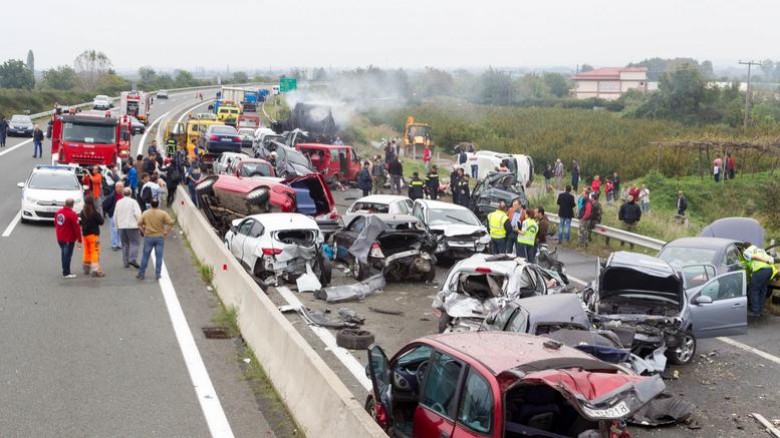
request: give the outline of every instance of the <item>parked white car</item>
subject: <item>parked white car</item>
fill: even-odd
[[[108,110],[113,107],[111,100],[108,96],[104,95],[97,95],[93,100],[93,109],[100,110]]]
[[[348,214],[365,212],[395,214],[411,214],[413,206],[413,201],[409,198],[405,196],[395,195],[371,195],[356,199],[346,212]]]
[[[462,206],[445,202],[431,200],[417,199],[414,203],[412,214],[423,222],[437,238],[438,244],[436,252],[437,258],[458,259],[469,257],[475,253],[485,252],[490,243],[490,237],[485,227],[471,210]]]
[[[230,229],[225,236],[225,245],[250,273],[266,283],[275,283],[279,277],[291,282],[306,272],[307,263],[324,287],[331,281],[331,262],[322,253],[323,235],[314,219],[299,213],[264,213],[234,220]]]
[[[242,153],[228,152],[223,152],[212,164],[214,174],[225,174],[227,170],[235,161],[239,161],[250,157],[246,154]]]
[[[53,221],[56,211],[60,209],[68,198],[75,199],[74,210],[79,214],[84,204],[84,198],[81,184],[72,166],[56,166],[38,165],[33,170],[27,180],[17,184],[22,190],[21,212],[21,222],[36,221]]]

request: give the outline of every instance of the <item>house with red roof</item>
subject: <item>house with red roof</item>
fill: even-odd
[[[645,92],[649,91],[647,77],[647,67],[606,67],[578,73],[570,77],[574,85],[572,93],[577,99],[598,98],[609,100],[617,100],[622,94],[631,89],[635,89]]]

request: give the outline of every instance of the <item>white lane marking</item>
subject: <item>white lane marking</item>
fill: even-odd
[[[326,350],[330,350],[336,357],[367,390],[372,390],[372,383],[366,376],[364,367],[350,351],[337,345],[336,340],[332,333],[326,328],[311,325],[310,328],[326,346]],[[283,298],[287,301],[288,305],[298,308],[304,306],[299,299],[286,287],[278,287],[277,290]]]
[[[726,337],[718,337],[716,339],[727,344],[734,346],[743,350],[757,355],[765,359],[780,365],[780,357],[770,354],[750,346]]]
[[[15,150],[23,146],[32,142],[32,138],[22,142],[16,145],[5,148],[0,152],[0,156],[2,156]]]
[[[22,212],[20,209],[19,211],[11,222],[2,234],[2,237],[9,237],[21,219]]]
[[[159,283],[177,340],[199,402],[210,431],[212,437],[219,438],[230,438],[234,436],[219,399],[211,380],[191,331],[172,283],[166,266],[163,261],[161,276]],[[153,253],[150,264],[153,270],[155,258]]]
[[[174,110],[170,110],[159,117],[152,122],[146,129],[138,145],[138,148],[136,154],[137,155],[141,154],[148,134],[154,126],[156,124],[164,117]]]

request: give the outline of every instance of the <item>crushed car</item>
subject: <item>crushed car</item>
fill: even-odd
[[[547,295],[567,292],[567,288],[564,282],[554,271],[546,270],[535,264],[527,263],[525,259],[504,255],[476,254],[468,258],[457,262],[450,270],[443,286],[434,299],[432,306],[439,319],[438,332],[478,330],[487,316],[501,308],[507,301],[539,295]]]
[[[311,218],[298,213],[269,213],[249,216],[245,218],[234,220],[230,229],[225,235],[224,242],[226,246],[248,271],[265,284],[274,283],[280,278],[292,283],[307,272],[307,264],[323,287],[331,281],[331,262],[322,254],[323,236],[316,222]]]
[[[368,277],[372,268],[381,271],[386,280],[395,281],[411,279],[430,281],[434,280],[436,258],[434,254],[437,243],[419,219],[409,215],[379,214],[354,214],[344,228],[333,234],[335,259],[348,263],[352,274],[358,281]]]
[[[656,363],[658,355],[664,353],[672,363],[680,365],[689,363],[695,356],[697,339],[744,334],[747,330],[747,304],[745,272],[741,270],[717,274],[712,265],[673,267],[662,259],[642,254],[620,251],[612,254],[601,269],[593,289],[583,292],[583,299],[592,313],[591,320],[596,328],[614,331],[637,356]]]
[[[470,207],[481,221],[485,221],[488,214],[497,209],[502,200],[507,206],[511,205],[514,200],[518,199],[523,207],[527,207],[528,203],[523,184],[519,182],[516,176],[511,173],[500,173],[496,172],[491,174],[479,181],[471,192]]]
[[[550,295],[536,296],[509,301],[499,310],[486,317],[480,330],[501,331],[507,331],[537,335],[545,335],[563,329],[587,331],[591,329],[591,323],[580,298],[574,294],[556,294]]]
[[[378,424],[392,437],[440,438],[445,437],[594,437],[615,438],[631,436],[623,421],[663,392],[665,385],[659,376],[640,376],[625,372],[622,367],[607,363],[553,340],[518,333],[498,332],[452,333],[429,336],[415,340],[403,347],[390,360],[379,345],[369,347],[367,373],[373,385],[364,407]]]
[[[322,176],[316,173],[298,177],[282,178],[263,177],[245,178],[228,175],[210,175],[203,178],[196,184],[196,191],[199,196],[199,205],[213,226],[223,235],[230,227],[235,219],[256,214],[275,212],[300,213],[314,218],[326,238],[339,227],[339,214],[332,194]]]
[[[465,258],[477,253],[483,252],[488,248],[491,239],[485,227],[469,209],[459,205],[438,201],[419,199],[414,201],[412,214],[426,224],[438,241],[436,253],[438,259],[458,260]]]

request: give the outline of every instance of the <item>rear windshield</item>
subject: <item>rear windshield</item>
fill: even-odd
[[[372,213],[389,213],[389,204],[384,204],[365,202],[358,202],[351,208],[350,212],[364,211]]]
[[[219,126],[211,128],[211,132],[212,134],[223,135],[237,135],[237,133],[234,128],[227,126]]]
[[[260,163],[249,163],[245,162],[241,164],[240,172],[241,176],[245,177],[266,176],[272,176],[272,170],[270,164]]]
[[[716,253],[715,249],[676,247],[667,247],[657,256],[672,265],[678,266],[682,266],[695,264],[712,263],[715,257]]]
[[[29,187],[31,189],[60,190],[80,190],[80,185],[75,175],[63,172],[61,173],[39,173],[33,174],[30,180]]]

